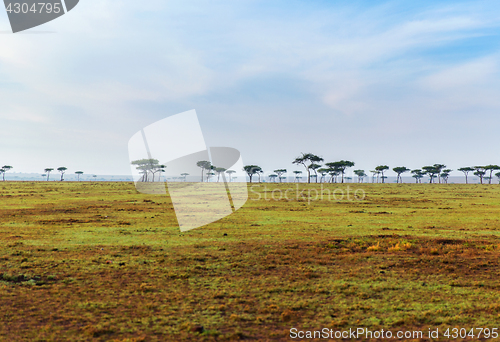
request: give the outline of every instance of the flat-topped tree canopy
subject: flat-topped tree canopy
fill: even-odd
[[[253,175],[258,174],[260,180],[260,173],[263,172],[262,168],[256,165],[247,165],[243,167],[243,172],[244,170],[247,174],[251,184]]]
[[[308,174],[308,183],[310,183],[311,173],[310,175],[311,168],[312,170],[311,166],[320,163],[324,161],[324,159],[318,156],[311,153],[302,153],[302,155],[296,158],[295,159],[292,163],[295,164],[299,165],[299,164],[304,166]]]

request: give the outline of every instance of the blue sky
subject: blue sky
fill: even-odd
[[[128,139],[141,128],[163,118],[196,108],[208,146],[229,146],[241,150],[245,164],[259,164],[267,171],[277,168],[297,169],[290,162],[302,152],[316,153],[331,161],[346,159],[354,161],[357,168],[369,170],[380,164],[415,168],[434,163],[443,163],[454,169],[469,165],[500,163],[497,152],[500,111],[500,3],[492,1],[174,1],[82,0],[74,10],[57,20],[23,33],[11,34],[6,12],[0,12],[0,164],[14,165],[14,171],[40,172],[47,167],[67,166],[70,173],[79,170],[100,174],[128,174],[130,170],[127,151]]]

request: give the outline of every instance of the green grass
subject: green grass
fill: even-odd
[[[358,328],[426,331],[430,328],[463,327],[495,327],[500,317],[498,270],[500,219],[500,185],[375,184],[323,185],[324,198],[314,198],[320,184],[305,185],[287,184],[252,184],[249,201],[235,214],[201,228],[183,233],[179,231],[169,197],[138,194],[132,183],[107,183],[5,182],[0,185],[0,238],[3,247],[0,253],[0,340],[64,341],[69,340],[165,341],[222,340],[289,340],[289,329],[341,329]],[[364,199],[328,200],[327,193],[336,189],[345,191],[364,190]],[[272,200],[272,191],[288,189],[289,199]]]

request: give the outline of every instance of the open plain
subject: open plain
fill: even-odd
[[[500,248],[500,185],[428,184],[249,184],[249,199],[243,208],[232,215],[204,227],[183,233],[179,231],[169,197],[139,194],[132,183],[79,182],[5,182],[0,185],[0,341],[228,341],[233,340],[288,341],[291,327],[300,330],[367,328],[373,330],[405,331],[455,328],[496,328],[500,320],[499,252]],[[478,336],[462,338],[469,341],[487,340]],[[358,188],[364,192],[364,197],[352,195]],[[337,198],[328,197],[336,189]]]

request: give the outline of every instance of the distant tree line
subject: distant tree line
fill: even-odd
[[[344,160],[324,163],[324,158],[310,153],[303,153],[291,163],[303,166],[307,175],[307,184],[313,181],[322,183],[326,182],[337,183],[339,176],[341,184],[351,177],[344,177],[347,169],[355,166],[355,162]],[[412,170],[404,166],[393,167],[392,171],[396,172],[396,183],[403,183],[402,177],[404,173],[410,172],[416,183],[421,183],[425,176],[429,177],[429,183],[440,183],[447,184],[452,169],[447,169],[445,164],[435,164]],[[150,158],[137,160],[131,162],[141,174],[140,182],[153,182],[161,180],[161,174],[166,172],[166,165],[160,164],[159,160]],[[491,165],[462,167],[457,170],[464,174],[467,185],[470,173],[480,178],[480,184],[484,184],[486,180],[490,185],[494,176],[500,181],[500,172],[493,173],[500,170],[500,165],[489,164]],[[212,165],[210,161],[199,161],[195,164],[201,169],[201,182],[208,182],[216,175],[218,183],[222,177],[224,181],[227,174],[230,183],[236,177],[232,176],[236,171]],[[372,175],[372,183],[384,183],[387,178],[385,173],[391,168],[387,165],[379,165],[369,171]],[[259,184],[264,174],[263,169],[257,165],[245,165],[243,168],[251,183],[257,175]],[[287,169],[274,169],[268,177],[271,182],[281,182],[286,179]],[[364,170],[358,169],[353,171],[358,179],[358,183],[363,183],[367,175]],[[5,174],[14,167],[10,165],[5,165],[0,168],[1,180],[5,182]],[[302,170],[293,170],[294,181],[299,183],[302,178]],[[64,175],[67,170],[66,166],[55,169],[60,172],[60,181],[64,181]],[[49,182],[50,174],[55,168],[45,168],[43,176]],[[177,179],[185,181],[190,173],[182,173]],[[76,171],[78,182],[84,171]]]
[[[303,166],[307,177],[307,183],[315,182],[325,183],[323,182],[335,183],[339,182],[343,183],[351,177],[344,177],[348,169],[356,165],[353,161],[343,160],[324,163],[324,158],[311,153],[300,153],[302,154],[293,160],[292,164]],[[410,169],[404,166],[393,167],[392,171],[396,174],[396,183],[403,183],[402,174],[410,172],[416,183],[421,183],[425,176],[429,177],[429,183],[440,183],[447,184],[452,169],[447,169],[445,164],[435,164],[416,169]],[[201,169],[201,182],[208,182],[217,175],[217,183],[227,175],[230,181],[234,180],[232,176],[236,171],[212,165],[210,161],[198,161],[196,165]],[[166,165],[162,165],[155,159],[142,159],[132,162],[142,174],[140,181],[156,181],[155,174],[165,172]],[[462,167],[457,170],[464,173],[466,183],[468,184],[468,174],[471,172],[480,179],[480,183],[484,184],[485,179],[491,184],[494,171],[500,170],[500,165],[487,165],[485,166]],[[372,183],[384,183],[387,178],[386,173],[391,168],[387,165],[379,165],[369,171],[372,175]],[[257,165],[245,165],[243,169],[252,183],[256,176],[260,184],[264,173],[263,169]],[[281,182],[286,179],[287,169],[274,169],[268,177],[271,182]],[[367,175],[364,170],[358,169],[353,171],[357,178],[358,183],[363,183]],[[303,171],[294,170],[293,182],[301,182]],[[182,173],[178,179],[185,181],[189,173]],[[494,174],[500,182],[500,171]]]
[[[5,173],[10,170],[14,168],[13,167],[9,165],[5,165],[0,168],[0,174],[2,174],[2,180],[5,181]],[[53,168],[45,168],[44,170],[44,174],[42,174],[42,177],[48,177],[45,179],[49,182],[50,172],[54,170]],[[60,181],[64,181],[64,175],[68,168],[64,167],[60,167],[56,169],[61,173]],[[75,173],[77,176],[78,181],[80,180],[80,176],[85,172],[81,171],[76,171]]]
[[[56,169],[56,170],[60,172],[60,181],[64,181],[64,175],[67,170],[68,170],[66,166],[65,168],[64,166]],[[52,168],[45,168],[44,171],[43,177],[47,177],[47,179],[45,180],[49,181],[50,175],[50,174],[54,169]],[[80,181],[80,176],[85,173],[82,171],[76,171],[75,173],[77,176],[77,181]],[[96,177],[95,174],[94,177]]]
[[[311,183],[311,180],[322,183],[324,182],[337,183],[339,175],[341,177],[339,182],[344,183],[345,175],[347,169],[355,166],[354,162],[346,160],[325,163],[322,157],[309,153],[303,153],[291,162],[294,164],[303,166],[307,175],[307,183]],[[416,183],[422,183],[422,178],[429,177],[429,183],[439,183],[447,184],[449,176],[453,170],[448,168],[443,164],[435,164],[412,170],[404,166],[393,167],[392,169],[396,174],[396,183],[403,183],[402,176],[405,173],[410,172]],[[481,185],[486,179],[490,185],[493,178],[493,172],[500,170],[500,166],[496,165],[487,165],[485,166],[462,167],[457,170],[464,173],[466,183],[468,184],[468,175],[470,171],[479,178]],[[379,165],[369,172],[372,174],[372,183],[384,183],[387,177],[385,173],[391,168],[387,165]],[[260,183],[260,176],[263,172],[262,168],[256,165],[248,165],[244,167],[251,182],[254,174],[258,174]],[[287,173],[287,169],[276,169],[268,177],[271,182],[281,181],[287,177],[282,176]],[[362,183],[367,175],[364,170],[357,169],[353,171],[358,178],[358,183]],[[299,182],[302,177],[302,171],[296,170],[293,173],[295,182]],[[500,183],[500,171],[494,174]]]
[[[199,161],[198,163],[197,161],[197,165],[201,170],[201,182],[205,181],[204,180],[204,171],[206,171],[205,175],[207,183],[213,176],[217,175],[217,182],[221,181],[220,180],[221,174],[224,180],[225,178],[225,172],[229,177],[229,181],[231,181],[231,175],[236,172],[233,170],[227,170],[226,168],[214,166],[211,162],[207,161]]]
[[[142,176],[139,181],[144,182],[154,182],[157,173],[159,174],[158,181],[159,181],[161,177],[161,173],[165,173],[166,166],[162,164],[161,165],[157,159],[142,159],[136,160],[131,162],[132,165],[136,165],[136,168]]]

